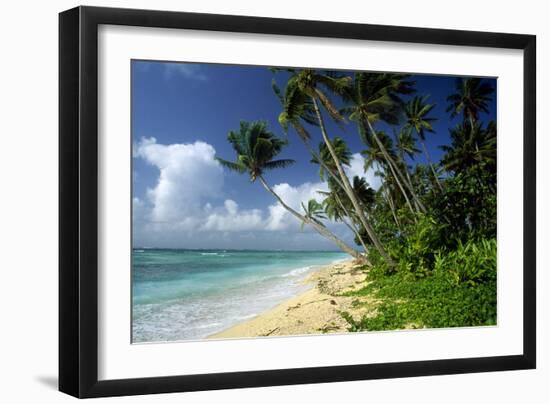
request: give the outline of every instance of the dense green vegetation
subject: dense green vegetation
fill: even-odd
[[[242,122],[239,130],[230,132],[228,138],[236,154],[235,161],[218,159],[226,168],[249,175],[252,182],[258,180],[268,192],[304,226],[308,226],[362,263],[368,275],[365,287],[348,295],[357,296],[357,304],[361,304],[361,296],[369,295],[381,302],[373,312],[358,320],[342,312],[352,331],[428,327],[476,326],[496,324],[496,126],[494,122],[482,123],[480,115],[487,112],[494,89],[484,80],[473,78],[456,79],[456,92],[448,96],[447,116],[435,117],[428,95],[418,94],[415,83],[408,75],[383,73],[356,73],[351,77],[341,73],[302,69],[286,69],[288,78],[283,91],[273,81],[273,89],[283,108],[278,120],[286,133],[292,129],[311,155],[311,163],[318,167],[320,177],[328,184],[328,191],[320,192],[320,200],[303,201],[300,211],[290,206],[276,194],[264,176],[265,171],[289,167],[295,161],[277,158],[289,141],[273,134],[264,121]],[[441,147],[444,153],[441,161],[433,162],[425,143],[427,137],[435,134],[432,124],[437,119],[450,119],[461,115],[460,124],[449,128],[451,143]],[[365,162],[365,171],[373,167],[383,184],[375,191],[362,177],[349,178],[346,174],[353,152],[360,152]],[[331,119],[346,127],[346,136],[358,136],[364,146],[360,151],[351,151],[344,136],[329,136],[325,119]],[[329,225],[330,221],[344,223],[357,245],[352,246],[334,234]],[[380,129],[380,123],[392,128],[391,135]],[[422,162],[415,159],[422,154]]]

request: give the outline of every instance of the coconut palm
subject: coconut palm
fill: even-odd
[[[375,196],[376,192],[370,186],[366,179],[364,177],[354,176],[353,179],[353,187],[354,191],[358,198],[364,210],[367,211],[371,208],[372,205],[375,201]]]
[[[415,138],[412,135],[411,130],[407,130],[401,129],[398,135],[394,130],[395,146],[398,153],[399,158],[399,162],[403,168],[404,173],[405,171],[406,178],[409,184],[409,188],[414,198],[415,203],[419,198],[417,194],[409,172],[409,167],[405,159],[405,155],[409,157],[410,159],[414,159],[415,155],[421,152],[416,146]]]
[[[349,104],[341,111],[349,116],[349,118],[357,123],[360,135],[364,142],[367,143],[369,132],[386,162],[386,166],[393,170],[399,187],[406,198],[403,183],[408,188],[410,188],[399,167],[382,142],[373,126],[376,122],[381,121],[391,124],[398,124],[403,103],[401,96],[414,92],[414,82],[408,80],[408,76],[403,74],[381,73],[371,73],[361,72],[354,75],[353,84],[344,91],[343,97]],[[415,200],[415,204],[425,213],[425,208],[420,200],[416,200],[413,189],[409,189]]]
[[[334,173],[336,169],[332,156],[327,146],[323,141],[319,145],[319,153],[311,159],[311,162],[315,164],[320,164],[319,173],[321,180],[332,179],[330,172]],[[331,142],[334,151],[341,165],[345,166],[349,166],[352,157],[352,153],[344,140],[339,137],[335,137]]]
[[[461,113],[463,114],[463,120],[469,122],[470,127],[474,128],[474,123],[478,120],[480,112],[488,113],[489,109],[489,103],[492,98],[491,96],[494,92],[494,88],[488,83],[479,78],[457,78],[455,83],[456,93],[448,96],[446,101],[450,102],[446,111],[451,113],[451,118]]]
[[[237,155],[236,161],[230,161],[216,157],[222,166],[240,173],[248,173],[252,182],[259,180],[263,187],[292,215],[302,222],[307,224],[314,228],[319,234],[332,241],[344,251],[356,258],[362,258],[358,252],[332,233],[321,223],[301,214],[285,203],[282,199],[269,185],[263,175],[266,171],[278,168],[286,168],[295,162],[289,159],[275,159],[286,145],[286,141],[278,138],[272,133],[268,131],[266,122],[261,121],[249,122],[241,121],[239,131],[229,131],[228,139]]]
[[[307,205],[302,202],[301,203],[302,208],[304,212],[306,218],[317,223],[318,224],[324,226],[321,220],[326,220],[327,218],[324,211],[321,203],[314,199],[310,199],[307,203]],[[301,227],[303,227],[306,222],[303,220]]]
[[[406,118],[404,129],[414,131],[418,137],[420,142],[427,162],[432,172],[438,186],[441,191],[443,191],[443,189],[435,169],[431,161],[430,155],[425,145],[426,133],[434,133],[432,124],[436,119],[428,116],[435,106],[435,104],[429,104],[426,102],[429,96],[415,96],[414,98],[405,104],[404,110]]]
[[[375,134],[379,141],[378,142],[374,141],[374,135],[366,134],[364,140],[368,147],[367,149],[361,152],[361,153],[365,159],[365,172],[375,164],[387,171],[388,168],[404,198],[408,207],[416,221],[416,213],[412,206],[409,198],[402,184],[399,180],[396,170],[391,162],[386,156],[395,161],[396,157],[393,151],[393,147],[391,139],[383,132],[379,132]]]
[[[342,122],[344,118],[325,92],[329,91],[341,95],[350,82],[350,77],[331,74],[324,74],[312,69],[293,70],[285,90],[285,100],[293,98],[297,103],[302,102],[308,97],[312,104],[318,123],[322,137],[333,160],[336,173],[327,170],[337,183],[342,186],[352,203],[360,221],[377,250],[390,266],[394,266],[393,260],[386,252],[382,244],[361,208],[356,196],[333,147],[325,126],[324,119],[320,109],[320,105],[326,110],[331,118],[338,122]],[[300,110],[295,107],[290,108],[294,103],[287,102],[283,111],[286,115],[286,120],[293,115],[293,110]]]
[[[346,193],[344,188],[340,186],[330,174],[335,172],[335,168],[334,161],[325,143],[321,142],[319,145],[319,152],[317,157],[312,158],[311,162],[315,164],[320,164],[319,174],[322,181],[327,180],[329,188],[331,192],[320,192],[323,194],[329,196],[326,200],[328,204],[324,207],[332,210],[329,218],[343,223],[354,232],[356,238],[367,252],[366,244],[357,228],[361,227],[359,218],[354,212],[354,207]],[[352,187],[361,205],[361,208],[366,211],[367,206],[373,203],[374,199],[374,191],[369,186],[365,179],[354,176]],[[349,167],[352,155],[349,148],[343,139],[339,137],[335,137],[331,142],[335,152],[342,165]],[[350,220],[351,224],[346,220],[346,217]],[[338,206],[339,210],[335,210]]]
[[[323,201],[323,207],[328,218],[335,221],[339,221],[343,223],[353,232],[358,243],[362,245],[365,251],[368,252],[368,248],[362,237],[359,229],[360,225],[357,217],[354,213],[354,209],[343,189],[334,186],[330,187],[330,178],[329,181],[330,192],[318,191],[327,197]],[[362,204],[362,208],[366,210],[375,202],[375,192],[363,177],[353,176],[353,185],[354,191]]]
[[[333,178],[333,179],[340,187],[345,188],[335,171],[334,165],[332,163],[332,169],[328,167],[326,158],[321,158],[311,145],[311,135],[304,124],[318,126],[318,122],[312,100],[309,96],[299,89],[297,86],[287,87],[285,95],[283,96],[280,89],[277,85],[274,79],[272,81],[272,88],[275,94],[280,101],[283,109],[278,118],[278,120],[285,133],[288,133],[289,127],[293,127],[301,141],[312,156],[312,161],[321,165],[321,172],[325,173]],[[284,69],[289,72],[297,72],[293,69]],[[282,69],[273,69],[275,72]],[[324,153],[329,153],[327,149]]]
[[[446,169],[457,173],[464,172],[474,166],[479,165],[485,168],[490,172],[495,172],[496,168],[496,127],[493,121],[484,130],[479,122],[475,122],[472,129],[469,124],[463,123],[450,130],[451,144],[440,148],[447,153],[443,156],[442,163]]]

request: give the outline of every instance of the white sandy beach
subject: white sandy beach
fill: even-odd
[[[266,336],[298,335],[346,332],[349,325],[341,316],[340,312],[349,312],[356,320],[366,314],[375,313],[376,301],[370,297],[355,297],[341,296],[344,292],[360,288],[365,285],[366,272],[352,261],[337,263],[321,269],[311,274],[304,282],[312,286],[306,291],[249,320],[240,323],[220,332],[209,336],[208,338],[236,338]]]

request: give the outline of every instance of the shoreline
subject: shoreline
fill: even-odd
[[[206,339],[244,338],[249,337],[306,335],[348,332],[349,325],[339,313],[346,312],[356,319],[371,313],[375,313],[377,301],[370,297],[354,297],[342,296],[345,292],[355,290],[365,286],[366,272],[351,260],[338,262],[325,266],[309,274],[302,282],[307,285],[312,285],[308,289],[261,313],[250,319],[245,320],[221,331],[207,336]]]

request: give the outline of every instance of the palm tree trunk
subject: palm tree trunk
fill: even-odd
[[[430,166],[431,170],[441,192],[443,192],[443,188],[441,184],[433,166],[431,162],[431,159],[427,149],[423,140],[421,138],[420,140],[421,144],[426,158],[429,166]]]
[[[410,190],[411,190],[415,199],[415,203],[417,203],[418,197],[415,190],[414,191],[414,186],[411,179],[410,174],[403,156],[401,151],[401,157],[402,163],[403,163],[407,181],[408,181]],[[422,211],[422,208],[418,205],[417,204],[418,209]],[[426,213],[424,210],[423,213]]]
[[[345,188],[342,182],[338,176],[327,166],[321,158],[306,140],[303,140],[304,143],[306,147],[315,160],[318,161],[321,166],[336,182],[341,188],[345,190]]]
[[[284,208],[290,213],[294,216],[301,221],[306,223],[310,225],[320,234],[326,238],[332,241],[343,251],[347,253],[353,257],[357,259],[363,259],[360,253],[356,250],[349,246],[343,241],[336,236],[325,227],[309,219],[292,208],[285,203],[280,197],[267,183],[261,174],[258,178],[266,190],[271,193]]]
[[[403,182],[407,183],[406,182],[399,168],[390,156],[382,142],[381,142],[372,125],[368,119],[364,119],[367,123],[369,130],[370,131],[382,152],[390,167],[394,167],[396,172],[397,172]],[[412,187],[408,187],[416,203],[421,209],[423,213],[426,213],[426,209],[417,196]],[[399,179],[396,178],[397,182],[402,190],[402,186],[400,183]]]
[[[426,213],[425,207],[418,204],[419,199],[414,188],[407,164],[404,157],[403,150],[398,146],[399,153],[400,163],[402,163],[405,174],[407,186],[413,195],[413,199],[418,210],[422,212],[422,213]],[[394,131],[394,137],[397,145],[399,142],[398,138]]]
[[[320,127],[323,139],[334,161],[346,193],[350,199],[362,224],[363,225],[375,247],[389,266],[393,268],[395,265],[392,259],[386,252],[381,242],[378,238],[370,224],[366,219],[364,213],[344,171],[335,152],[330,140],[328,137],[317,101],[315,97],[311,97]]]
[[[473,131],[474,125],[474,120],[472,114],[470,113],[469,115],[468,113],[470,125],[472,131]]]
[[[352,231],[360,242],[365,252],[365,256],[363,258],[370,266],[370,263],[366,257],[368,256],[368,248],[365,244],[358,231],[353,224],[349,223],[345,218],[342,218],[342,222]]]
[[[390,193],[388,189],[386,187],[386,191],[385,196],[388,203],[390,207],[391,212],[397,227],[400,231],[401,226],[395,211],[395,206],[393,202],[393,200]]]
[[[393,167],[390,162],[389,166],[393,177],[396,181],[401,191],[405,198],[407,205],[409,208],[413,216],[415,223],[417,222],[416,215],[416,213],[411,204],[406,192],[405,191],[401,183],[398,178],[394,168]]]
[[[345,187],[340,179],[324,162],[311,146],[307,140],[299,136],[303,142],[306,148],[314,158],[323,168],[340,187],[345,191]],[[364,248],[366,253],[368,252],[364,241],[359,232],[355,229],[354,233],[359,240],[361,244]],[[345,209],[338,197],[337,197],[342,208]],[[351,218],[351,217],[346,210],[346,214]]]
[[[360,242],[363,247],[366,254],[368,254],[368,249],[365,243],[355,225],[350,224],[342,218],[342,220],[353,232]],[[342,202],[340,198],[338,197],[337,193],[333,191],[336,200],[348,218],[354,223],[354,220],[350,213]]]

